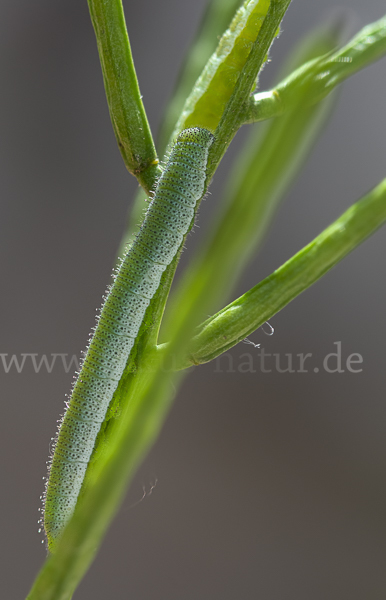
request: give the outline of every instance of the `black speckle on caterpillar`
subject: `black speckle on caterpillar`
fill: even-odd
[[[192,222],[196,205],[204,192],[209,149],[215,138],[207,129],[192,128],[182,131],[178,137],[156,187],[147,213],[135,241],[123,259],[105,299],[79,373],[58,432],[54,451],[49,464],[49,475],[43,497],[44,507],[43,522],[49,550],[53,552],[56,543],[74,510],[98,433],[127,362],[150,302],[159,287],[162,274],[177,253]]]

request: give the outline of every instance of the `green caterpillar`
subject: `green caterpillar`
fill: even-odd
[[[204,192],[209,149],[215,138],[207,129],[192,128],[181,131],[171,152],[165,168],[157,184],[153,198],[136,239],[124,258],[106,298],[59,430],[53,454],[49,462],[49,475],[43,497],[44,509],[43,523],[49,550],[53,551],[57,541],[74,510],[98,433],[103,422],[109,405],[125,367],[149,304],[160,284],[161,276],[178,251],[194,217],[196,204]]]

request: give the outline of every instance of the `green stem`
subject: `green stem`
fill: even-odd
[[[152,189],[159,171],[158,160],[150,129],[142,101],[132,56],[121,0],[88,0],[89,9],[96,36],[108,104],[112,123],[120,151],[127,168],[136,178],[147,193]]]
[[[240,0],[211,0],[207,7],[194,40],[188,51],[177,80],[176,86],[164,116],[159,137],[160,144],[159,149],[161,156],[164,151],[185,103],[186,99],[191,92],[194,85],[211,56],[215,52],[218,40],[230,22],[240,4]]]
[[[238,343],[268,320],[301,293],[306,290],[349,253],[386,222],[386,178],[367,195],[351,207],[338,219],[309,244],[273,273],[253,288],[209,319],[200,326],[200,331],[194,338],[187,358],[180,362],[177,368],[181,369],[210,361]]]
[[[242,117],[243,123],[251,123],[279,116],[286,112],[292,105],[292,101],[296,94],[296,90],[306,86],[307,94],[303,96],[302,104],[304,107],[313,105],[325,97],[338,85],[350,76],[384,56],[386,52],[386,16],[378,21],[365,27],[345,46],[332,54],[310,61],[296,70],[273,89],[267,92],[258,93],[251,97],[245,112]]]
[[[271,0],[268,11],[260,30],[235,86],[234,92],[227,104],[215,133],[216,135],[216,141],[213,145],[210,152],[210,161],[208,171],[209,180],[214,173],[221,159],[239,128],[242,122],[241,118],[245,105],[248,101],[250,92],[254,86],[261,68],[265,61],[272,43],[278,31],[285,14],[290,4],[291,0]]]
[[[277,0],[245,0],[235,15],[229,27],[223,34],[214,53],[209,59],[195,85],[190,95],[187,99],[173,133],[171,142],[175,139],[181,130],[188,127],[195,126],[206,128],[213,132],[218,129],[219,123],[241,77],[254,46],[259,43],[262,25],[267,17],[268,12],[272,9],[272,4],[276,4]],[[246,100],[252,89],[251,85],[243,98],[242,103]],[[259,67],[255,71],[255,82]]]

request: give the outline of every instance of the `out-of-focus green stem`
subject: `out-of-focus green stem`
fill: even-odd
[[[264,323],[315,282],[386,222],[386,178],[362,199],[348,209],[345,213],[304,248],[268,277],[239,298],[214,315],[200,326],[200,332],[193,338],[189,353],[176,367],[181,369],[210,361],[238,343]]]
[[[270,91],[254,94],[251,98],[242,119],[245,124],[264,120],[281,115],[289,109],[296,90],[307,85],[308,93],[302,97],[302,106],[310,106],[318,102],[329,94],[333,88],[355,73],[379,59],[386,54],[386,16],[378,21],[365,27],[345,46],[332,54],[312,60],[299,68]]]
[[[96,36],[108,104],[112,123],[120,151],[127,168],[136,178],[147,193],[151,190],[159,172],[158,159],[144,107],[142,101],[132,56],[121,0],[88,0],[89,9]]]

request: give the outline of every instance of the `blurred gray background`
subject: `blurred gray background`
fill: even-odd
[[[208,364],[189,374],[159,439],[139,471],[95,561],[74,597],[80,599],[211,600],[257,599],[336,600],[384,600],[386,593],[386,500],[385,301],[384,264],[386,231],[380,231],[271,321],[276,333],[271,338],[258,331],[251,337],[270,353],[313,353],[312,365],[320,364],[340,340],[344,361],[351,352],[363,355],[362,373],[320,373],[239,372],[243,354],[258,352],[242,343],[232,351],[235,369]],[[0,7],[1,133],[0,265],[2,286],[0,354],[17,354],[78,354],[83,349],[109,275],[136,185],[125,169],[114,139],[107,109],[95,41],[85,1],[3,0]],[[386,175],[386,58],[345,83],[335,112],[303,170],[292,187],[259,256],[247,271],[234,295],[242,293],[281,264]],[[1,407],[1,517],[0,596],[9,600],[23,599],[46,555],[37,531],[38,510],[49,447],[72,377],[57,364],[49,374],[45,368],[36,374],[29,358],[21,372],[0,365]],[[201,18],[207,0],[146,1],[124,2],[135,62],[152,130],[156,132],[184,53]],[[294,0],[260,83],[269,86],[283,59],[299,38],[326,17],[336,1],[313,2]],[[340,0],[339,5],[351,11],[353,31],[385,14],[383,0]],[[242,134],[219,169],[184,260],[204,232],[207,213],[221,198],[222,182]],[[143,484],[148,491],[156,477],[158,485],[140,504]]]

